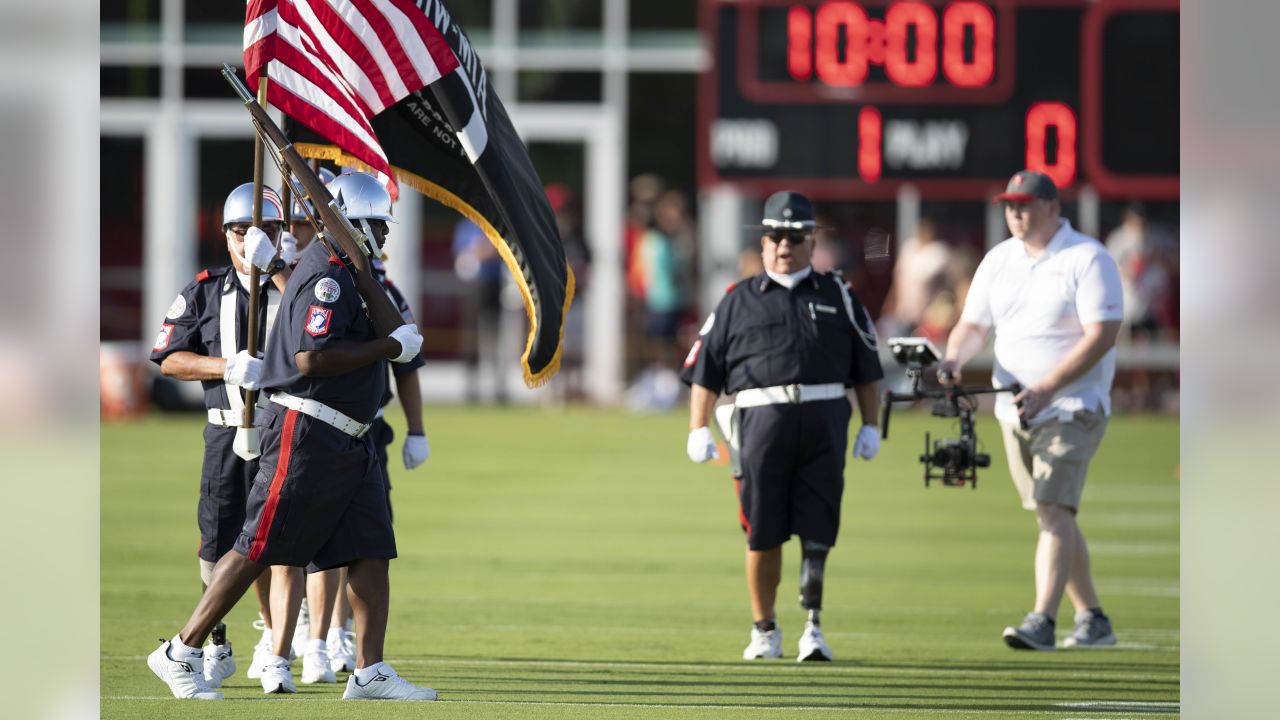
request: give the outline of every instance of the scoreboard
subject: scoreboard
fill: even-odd
[[[785,187],[825,200],[888,200],[907,182],[934,199],[981,200],[1024,166],[1048,173],[1068,195],[1086,183],[1107,199],[1177,200],[1179,189],[1179,12],[1177,0],[826,0],[703,0],[701,23],[712,50],[713,66],[699,78],[698,171],[700,186],[730,183],[758,196]]]

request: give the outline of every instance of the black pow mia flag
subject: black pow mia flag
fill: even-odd
[[[504,261],[522,295],[530,327],[521,362],[525,383],[532,388],[546,383],[558,371],[562,350],[563,326],[574,291],[574,279],[566,259],[552,209],[533,164],[467,35],[439,0],[418,0],[417,7],[444,37],[458,60],[458,67],[435,82],[412,93],[372,118],[372,126],[399,181],[466,216],[481,228]],[[305,156],[330,160],[349,167],[365,168],[362,163],[295,122],[289,130],[296,141],[294,146]]]

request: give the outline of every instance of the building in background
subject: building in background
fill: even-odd
[[[591,289],[575,309],[582,319],[574,377],[583,397],[615,403],[645,366],[642,298],[638,298],[634,242],[638,238],[633,179],[685,195],[695,238],[686,314],[699,319],[751,261],[743,231],[767,194],[784,187],[809,194],[833,227],[824,242],[873,314],[880,314],[903,243],[928,216],[957,258],[971,260],[1006,236],[1000,211],[986,201],[1023,165],[1045,169],[1063,186],[1064,214],[1082,231],[1106,239],[1132,201],[1142,201],[1153,225],[1178,225],[1178,3],[1174,0],[1137,3],[956,0],[935,3],[801,2],[782,4],[744,0],[480,0],[449,5],[474,42],[545,184],[558,184],[573,194],[591,260]],[[244,5],[177,0],[115,0],[101,5],[101,339],[144,346],[155,332],[142,319],[160,316],[180,286],[221,251],[216,219],[222,191],[251,176],[252,129],[217,71],[223,62],[240,65]],[[442,400],[461,387],[466,344],[465,287],[455,272],[450,240],[459,216],[410,191],[398,205],[397,244],[388,265],[419,313],[432,366],[426,391]],[[1122,350],[1120,388],[1128,365],[1173,374],[1177,367],[1176,312],[1153,344]],[[523,316],[504,313],[502,337],[523,338]],[[513,401],[528,399],[511,362]]]

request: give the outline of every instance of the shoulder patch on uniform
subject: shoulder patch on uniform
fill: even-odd
[[[195,278],[197,282],[203,282],[209,279],[210,275],[210,271],[207,269],[203,269],[197,274]]]
[[[698,338],[694,343],[684,361],[683,366],[686,368],[693,366],[697,361],[697,357],[702,345],[702,339]]]
[[[330,303],[338,300],[341,293],[340,285],[335,279],[326,277],[319,280],[314,287],[314,294],[316,298],[322,302]]]
[[[185,313],[187,306],[186,300],[182,294],[178,294],[166,313],[166,318],[172,320],[177,319]]]
[[[163,324],[161,329],[155,339],[152,350],[154,352],[162,351],[169,346],[172,336],[173,330],[175,326],[172,324]]]
[[[333,310],[330,308],[314,305],[308,307],[305,329],[307,333],[313,336],[321,336],[325,335],[329,332],[331,319]]]
[[[712,312],[708,317],[699,331],[699,336],[704,336],[708,334],[714,326],[715,318],[715,312]]]

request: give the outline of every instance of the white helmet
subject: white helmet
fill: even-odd
[[[236,187],[227,197],[224,204],[222,225],[225,227],[233,223],[244,222],[252,222],[253,198],[253,183],[249,182]],[[262,193],[262,220],[283,222],[283,206],[280,198],[276,191],[272,188],[264,186]]]
[[[373,219],[394,222],[392,214],[392,199],[386,187],[370,174],[352,171],[341,174],[329,184],[330,192],[344,209],[344,213],[351,221]]]
[[[394,222],[392,215],[392,200],[386,187],[371,175],[361,172],[351,171],[339,175],[329,186],[330,191],[348,219],[363,232],[368,241],[369,248],[365,248],[371,257],[376,258],[382,256],[382,249],[370,225],[370,220],[378,220]]]

